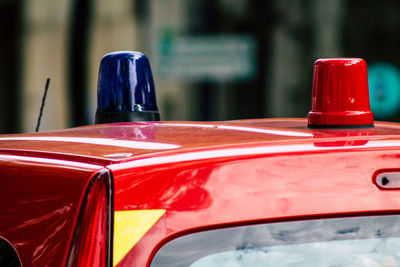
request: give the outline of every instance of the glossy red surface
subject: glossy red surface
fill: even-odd
[[[62,265],[62,258],[68,250],[76,219],[87,183],[95,172],[105,167],[111,169],[114,180],[114,210],[167,209],[166,215],[162,221],[162,232],[152,228],[127,255],[120,263],[134,263],[139,266],[145,265],[155,247],[169,238],[192,231],[225,225],[311,216],[335,216],[352,213],[400,212],[400,190],[380,190],[373,182],[373,174],[380,170],[400,170],[400,124],[375,122],[375,128],[365,129],[308,129],[306,119],[262,119],[224,122],[186,122],[126,123],[90,126],[47,133],[0,136],[0,169],[4,175],[0,178],[1,201],[0,214],[0,236],[8,240],[15,246],[25,265],[44,265],[47,261],[57,266]]]
[[[334,58],[332,59],[320,59],[315,62],[312,99],[312,107],[308,117],[310,127],[340,125],[373,125],[373,115],[370,109],[367,70],[367,64],[363,59],[351,58]]]
[[[58,160],[24,156],[0,155],[0,170],[1,174],[0,181],[0,236],[8,240],[16,249],[24,266],[62,266],[64,257],[69,247],[72,232],[82,196],[87,183],[93,172],[102,167],[96,165]]]
[[[400,132],[391,125],[378,123],[376,129],[362,130],[310,130],[312,138],[286,139],[282,142],[275,140],[268,140],[251,144],[238,144],[215,147],[211,149],[188,149],[171,153],[139,158],[135,161],[130,161],[109,166],[114,175],[115,191],[115,210],[167,209],[166,221],[167,233],[165,239],[192,231],[225,225],[312,216],[337,216],[353,213],[364,214],[374,212],[400,212],[400,191],[380,191],[371,179],[377,170],[398,168],[400,161],[400,143],[396,134]],[[133,252],[127,255],[126,261],[134,261],[139,265],[145,264],[142,258],[136,257],[135,246]],[[150,257],[153,247],[159,245],[155,242],[146,248],[140,247],[140,255]],[[301,122],[305,128],[305,120],[289,122],[288,128],[298,128]],[[249,124],[258,124],[255,120]]]
[[[105,165],[115,162],[124,161],[136,158],[137,156],[193,148],[216,146],[239,143],[253,143],[258,141],[294,139],[311,137],[311,133],[305,133],[306,129],[288,129],[272,128],[262,124],[250,128],[241,122],[209,123],[191,122],[187,123],[171,122],[147,122],[145,123],[122,123],[82,127],[59,131],[36,134],[12,135],[4,135],[0,137],[0,153],[25,153],[40,152],[41,157],[62,157],[75,160]],[[128,155],[125,157],[118,157],[118,155]]]
[[[339,138],[335,141],[358,139],[366,140],[371,139],[400,140],[399,132],[400,126],[396,124],[382,123],[376,122],[376,128],[361,130],[369,134],[369,139],[355,136],[349,139],[346,135],[352,133],[359,136],[360,131],[356,129],[334,130],[326,130],[308,129],[306,119],[261,119],[256,120],[229,121],[223,122],[159,122],[121,123],[81,127],[58,131],[35,134],[5,135],[0,135],[0,154],[29,155],[44,158],[54,158],[96,164],[105,166],[109,164],[134,160],[141,158],[177,153],[182,151],[217,148],[227,146],[237,147],[242,146],[256,146],[264,144],[284,144],[288,142],[294,142],[313,139],[327,140],[327,138]]]
[[[115,174],[115,187],[116,193],[115,210],[134,209],[167,209],[167,227],[169,235],[173,235],[206,227],[234,223],[307,216],[317,216],[331,214],[365,213],[372,212],[400,211],[400,191],[380,191],[372,181],[373,173],[378,170],[398,167],[400,162],[399,146],[388,148],[373,148],[364,150],[359,147],[348,147],[338,151],[294,152],[249,156],[245,158],[206,159],[195,161],[139,167],[134,170],[119,169],[117,165],[112,167]],[[150,245],[143,254],[150,255],[152,249]]]

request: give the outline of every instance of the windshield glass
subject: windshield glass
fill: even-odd
[[[151,266],[190,266],[194,267],[257,266],[369,266],[400,266],[400,220],[398,214],[388,216],[373,216],[310,220],[242,226],[206,231],[180,237],[169,242],[158,251],[153,260]]]

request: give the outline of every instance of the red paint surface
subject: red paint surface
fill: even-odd
[[[65,253],[68,249],[82,194],[91,175],[99,166],[84,164],[75,164],[63,161],[50,161],[39,158],[19,157],[6,157],[1,154],[0,159],[0,235],[9,241],[16,249],[24,266],[62,266]]]
[[[362,213],[381,211],[400,211],[400,191],[381,191],[371,182],[375,170],[400,167],[400,155],[399,150],[385,152],[373,149],[369,151],[359,151],[359,148],[351,147],[341,152],[301,153],[289,153],[273,155],[248,157],[247,159],[204,160],[193,162],[179,163],[142,167],[135,170],[115,170],[115,188],[116,192],[115,205],[116,210],[133,209],[167,209],[167,228],[170,235],[208,226],[241,222],[325,214]],[[152,250],[150,246],[147,255]]]
[[[130,123],[90,126],[49,133],[0,136],[0,188],[1,192],[0,221],[0,235],[8,240],[15,246],[25,265],[44,266],[47,261],[60,266],[74,227],[74,223],[87,182],[96,170],[107,166],[112,172],[114,180],[114,210],[151,209],[167,209],[166,217],[162,219],[167,231],[153,235],[151,230],[143,245],[135,247],[122,262],[135,262],[139,266],[143,266],[155,247],[168,238],[192,231],[225,225],[311,216],[336,216],[352,213],[400,212],[400,192],[395,190],[379,190],[372,181],[373,174],[380,169],[400,170],[400,125],[391,123],[375,123],[375,128],[368,129],[318,130],[307,128],[307,119],[270,119],[235,121],[216,123],[180,123],[176,122]],[[132,153],[127,158],[115,158],[107,155],[117,153]],[[54,138],[50,142],[46,137]],[[140,254],[134,251],[140,248]]]
[[[161,154],[172,154],[186,150],[207,149],[224,146],[233,146],[256,145],[264,143],[270,143],[281,144],[289,142],[304,141],[317,138],[323,141],[333,137],[338,141],[347,141],[346,133],[359,134],[360,130],[325,130],[307,129],[307,121],[303,119],[260,119],[256,120],[230,121],[217,123],[213,122],[153,122],[131,123],[119,123],[104,125],[98,125],[74,128],[60,131],[48,132],[38,134],[0,135],[0,154],[29,155],[34,155],[38,157],[65,159],[102,165],[131,160]],[[369,138],[350,138],[365,140],[373,139],[400,140],[399,132],[400,128],[398,124],[381,123],[375,122],[376,128],[363,130],[363,132],[368,132]],[[113,158],[110,154],[127,153],[132,155],[124,158]],[[45,138],[53,138],[52,142]],[[54,141],[55,137],[59,141]],[[119,143],[115,141],[124,141]]]
[[[282,142],[277,140],[267,140],[253,144],[235,144],[209,149],[189,149],[123,163],[111,165],[115,180],[115,210],[148,209],[167,209],[167,238],[192,231],[224,225],[311,216],[338,216],[351,213],[390,212],[400,211],[400,191],[380,191],[372,181],[373,173],[378,169],[400,168],[400,143],[394,135],[398,130],[378,126],[376,129],[358,130],[316,130],[308,131],[314,136],[307,138],[286,140]],[[141,249],[141,255],[151,255],[155,242],[145,250]],[[138,265],[145,264],[139,257],[129,261],[136,260]],[[290,127],[298,127],[297,120]]]
[[[315,62],[314,69],[313,91],[312,98],[312,106],[311,111],[308,115],[310,126],[343,125],[373,125],[373,115],[370,109],[367,70],[367,64],[363,59],[351,58],[335,58],[333,59],[320,59]]]

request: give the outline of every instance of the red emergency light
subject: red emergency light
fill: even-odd
[[[367,70],[367,64],[363,59],[355,58],[331,58],[329,59],[320,59],[315,62],[314,67],[313,89],[312,96],[312,108],[308,115],[308,128],[365,128],[374,126],[373,115],[370,109],[369,98]]]

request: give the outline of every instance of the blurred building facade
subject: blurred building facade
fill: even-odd
[[[254,0],[123,0],[111,2],[104,0],[71,0],[57,1],[41,0],[17,1],[5,0],[0,3],[0,12],[4,13],[4,21],[1,28],[4,38],[0,68],[0,133],[30,132],[35,129],[46,79],[51,78],[50,86],[41,124],[41,131],[59,129],[74,126],[93,124],[96,105],[97,74],[100,60],[103,55],[113,51],[136,50],[147,54],[152,65],[157,91],[157,100],[163,120],[223,120],[268,117],[306,117],[311,98],[313,63],[319,57],[362,57],[369,63],[382,61],[389,62],[394,66],[400,66],[399,52],[396,48],[400,38],[398,30],[400,5],[397,1],[291,0],[258,1]],[[396,114],[384,119],[396,120],[400,117]]]

